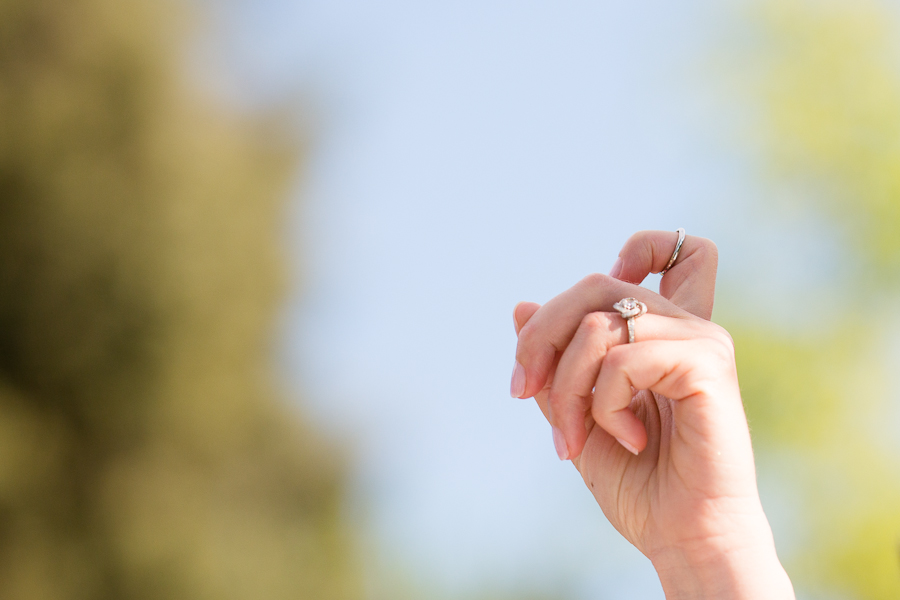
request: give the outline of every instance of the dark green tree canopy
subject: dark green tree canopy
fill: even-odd
[[[270,337],[281,291],[278,217],[299,152],[276,119],[254,120],[223,108],[183,81],[182,53],[186,21],[166,2],[134,0],[0,0],[0,599],[66,599],[281,598],[340,599],[357,597],[358,579],[340,510],[344,472],[331,450],[304,425],[296,409],[279,401],[269,372]]]

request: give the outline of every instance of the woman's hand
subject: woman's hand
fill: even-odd
[[[718,251],[712,242],[688,235],[676,263],[662,278],[659,295],[637,285],[651,272],[661,272],[670,258],[677,237],[671,232],[640,232],[627,241],[610,276],[591,275],[542,306],[521,302],[513,311],[519,338],[510,392],[517,397],[534,396],[552,428],[555,447],[561,459],[571,459],[613,526],[655,564],[668,598],[793,598],[792,588],[776,556],[770,529],[759,500],[750,438],[739,391],[732,340],[725,330],[711,322]],[[648,305],[648,314],[635,319],[636,341],[629,345],[625,320],[611,306],[624,297],[634,297]]]

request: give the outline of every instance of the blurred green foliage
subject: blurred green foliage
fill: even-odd
[[[885,360],[857,334],[841,329],[830,333],[788,338],[774,329],[757,328],[738,323],[729,327],[735,339],[741,387],[761,468],[782,483],[793,525],[792,553],[786,556],[788,569],[799,589],[840,590],[852,598],[879,599],[897,598],[900,591],[900,510],[900,457],[892,436],[890,405]]]
[[[80,599],[342,599],[358,597],[359,579],[349,533],[340,516],[344,468],[333,452],[274,391],[269,366],[271,335],[280,296],[279,220],[298,151],[278,119],[251,119],[216,105],[185,82],[183,42],[189,21],[168,3],[154,0],[0,0],[0,596],[3,600]]]
[[[900,330],[894,308],[900,300],[900,108],[900,67],[897,40],[898,22],[890,7],[870,0],[770,0],[754,5],[757,40],[750,74],[765,156],[775,183],[803,192],[790,195],[799,209],[826,218],[836,239],[843,241],[841,256],[852,264],[846,277],[829,286],[848,310],[824,316],[813,331],[790,332],[746,323],[729,323],[736,342],[743,394],[762,466],[778,474],[793,500],[795,548],[785,559],[798,588],[868,600],[895,600],[900,597],[900,450],[897,440],[898,396],[892,372],[900,361],[893,338]]]
[[[765,65],[765,76],[759,84],[766,117],[762,127],[776,172],[808,187],[816,209],[830,216],[850,238],[859,265],[895,281],[900,274],[900,125],[900,56],[893,41],[898,31],[894,9],[875,0],[771,1],[764,3],[760,16],[765,26],[760,62]]]

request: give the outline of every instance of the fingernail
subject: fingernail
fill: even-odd
[[[638,450],[633,446],[627,442],[617,437],[616,440],[627,450],[636,456],[638,455]]]
[[[526,377],[524,367],[516,360],[512,374],[510,392],[511,397],[520,399],[525,392],[526,382]]]
[[[522,304],[523,303],[521,300],[520,302],[516,304],[513,310],[513,314],[514,326],[516,332],[518,335],[519,328],[519,324],[517,318],[517,312],[518,306]]]
[[[561,430],[554,426],[552,426],[552,432],[555,449],[558,455],[559,459],[564,461],[568,459],[568,451],[566,442]]]
[[[611,269],[608,275],[614,278],[618,278],[618,277],[622,270],[623,262],[622,258],[618,257]]]

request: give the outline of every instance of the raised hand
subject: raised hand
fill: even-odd
[[[521,302],[513,312],[519,339],[510,393],[517,397],[534,396],[552,427],[554,444],[561,459],[571,459],[613,526],[655,563],[668,597],[763,598],[793,598],[790,584],[775,555],[771,532],[759,502],[750,439],[740,397],[731,338],[722,328],[708,321],[712,313],[717,256],[713,242],[688,235],[675,265],[662,278],[659,295],[637,285],[651,272],[660,272],[669,260],[677,236],[670,232],[640,232],[627,241],[610,275],[591,275],[542,306]],[[632,296],[647,304],[649,313],[636,319],[636,342],[629,345],[624,318],[611,310],[615,301]]]

